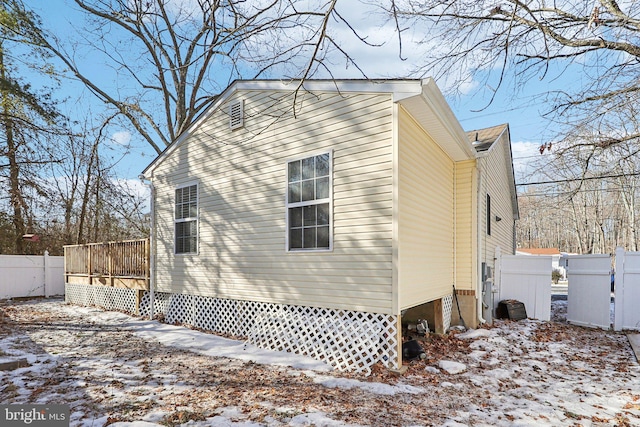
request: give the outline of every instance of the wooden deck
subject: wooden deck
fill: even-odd
[[[65,283],[95,285],[141,290],[149,290],[150,270],[150,252],[149,239],[116,242],[94,243],[64,246],[65,276]]]

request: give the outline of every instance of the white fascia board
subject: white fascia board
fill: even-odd
[[[510,198],[512,202],[512,212],[514,221],[519,219],[519,209],[517,195],[517,189],[515,183],[515,170],[514,172],[509,126],[507,125],[497,138],[493,142],[489,149],[481,153],[477,153],[477,158],[485,158],[491,153],[498,144],[504,144],[505,146],[503,159],[505,163],[506,171],[509,177]]]
[[[496,139],[489,149],[485,153],[487,154],[495,148],[499,143],[505,145],[503,159],[505,163],[506,171],[509,176],[509,185],[511,196],[513,216],[514,220],[519,220],[519,209],[517,197],[517,189],[515,183],[515,171],[513,165],[513,160],[510,136],[509,126],[508,124]]]
[[[483,157],[487,156],[490,152],[494,150],[497,144],[495,143],[498,141],[505,135],[505,132],[508,132],[509,129],[508,124],[505,128],[491,144],[491,146],[486,150],[480,153],[477,153],[477,157]],[[510,145],[510,139],[508,136],[507,140]]]
[[[463,129],[433,79],[429,78],[422,81],[420,94],[404,98],[399,101],[403,106],[423,128],[426,132],[430,134],[438,145],[455,161],[475,159],[477,154]]]
[[[391,94],[395,103],[405,98],[420,94],[422,90],[422,81],[415,79],[395,80],[391,79],[369,80],[328,80],[306,80],[300,85],[300,80],[249,80],[237,81],[234,86],[238,90],[265,90],[292,91],[298,89],[313,92],[387,93]]]
[[[150,164],[146,167],[142,173],[144,176],[150,170],[152,175],[154,169],[172,153],[178,147],[216,111],[222,103],[223,103],[242,87],[239,86],[244,82],[247,83],[251,81],[243,81],[239,80],[231,83],[216,99],[212,105],[211,105],[181,134]]]
[[[223,101],[229,97],[229,92],[232,93],[236,90],[231,90],[231,85],[218,97],[214,103],[210,106],[183,132],[157,157],[143,170],[142,174],[146,176],[149,171],[151,173],[151,177],[147,177],[148,180],[152,178],[154,169],[161,163],[195,131],[198,127],[204,123],[207,119],[219,106]]]

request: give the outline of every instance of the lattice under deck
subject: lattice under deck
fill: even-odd
[[[136,309],[136,291],[132,289],[124,289],[111,287],[91,285],[73,284],[65,284],[65,301],[69,303],[86,306],[98,306],[108,310],[121,311],[134,314]]]

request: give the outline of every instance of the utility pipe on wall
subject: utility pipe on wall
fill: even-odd
[[[152,321],[154,316],[155,278],[155,211],[154,207],[155,199],[155,188],[152,181],[146,179],[144,175],[140,174],[139,177],[143,185],[147,186],[150,191],[150,222],[149,251],[150,251],[149,270],[150,280],[149,284],[150,296],[150,312],[149,317]]]

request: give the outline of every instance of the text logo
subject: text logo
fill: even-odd
[[[40,427],[69,427],[69,416],[70,410],[68,405],[50,405],[28,404],[22,405],[0,405],[0,425],[4,427],[15,427],[19,426]]]

